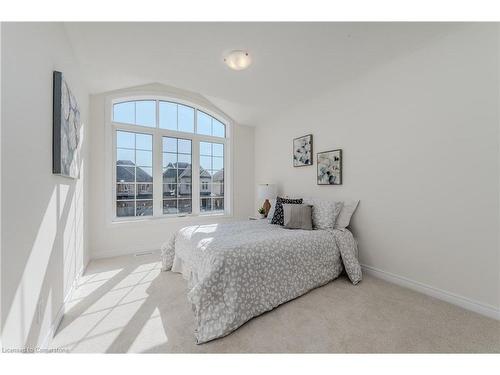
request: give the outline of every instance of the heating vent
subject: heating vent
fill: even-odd
[[[153,251],[145,251],[147,252],[143,252],[135,253],[134,256],[139,257],[139,256],[152,255],[153,253]]]

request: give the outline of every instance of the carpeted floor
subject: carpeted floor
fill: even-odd
[[[228,336],[202,345],[196,345],[193,337],[194,323],[191,308],[186,298],[186,283],[179,274],[161,272],[157,255],[140,257],[126,256],[92,262],[69,303],[68,310],[51,344],[51,348],[65,348],[73,352],[253,352],[261,353],[278,352],[380,353],[385,352],[500,352],[500,322],[479,315],[441,301],[368,276],[355,287],[344,277],[253,319]]]

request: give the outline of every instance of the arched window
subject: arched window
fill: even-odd
[[[151,216],[155,217],[218,214],[228,212],[227,191],[227,148],[227,121],[213,113],[194,105],[156,98],[141,99],[135,100],[116,100],[112,102],[112,119],[114,156],[113,199],[114,220],[119,220],[123,218]]]

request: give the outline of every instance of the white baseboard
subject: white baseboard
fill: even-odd
[[[366,265],[362,265],[362,268],[365,273],[392,283],[408,288],[455,305],[459,306],[463,308],[480,314],[495,319],[500,320],[500,309],[493,306],[481,303],[462,296],[409,279],[405,277],[401,276]]]
[[[85,264],[80,270],[77,274],[70,288],[63,301],[63,302],[56,315],[40,345],[40,349],[49,349],[52,339],[57,331],[66,311],[66,306],[77,286],[81,277],[82,277],[88,264]]]
[[[145,253],[149,252],[157,254],[161,253],[160,252],[159,248],[155,248],[157,249],[127,250],[116,250],[100,251],[97,253],[91,253],[91,260],[103,259],[116,257],[121,256],[133,255]]]

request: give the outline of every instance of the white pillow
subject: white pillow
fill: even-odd
[[[352,216],[356,209],[359,202],[359,200],[355,200],[351,201],[345,201],[343,202],[343,206],[336,220],[334,228],[337,229],[343,229],[349,226],[350,221]]]
[[[343,206],[343,202],[339,202],[318,199],[310,198],[304,200],[304,204],[313,205],[312,214],[313,225],[315,229],[333,229],[337,218]]]

